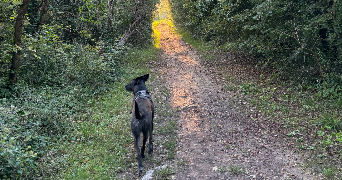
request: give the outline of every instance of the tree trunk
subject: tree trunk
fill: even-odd
[[[116,0],[109,0],[107,1],[108,9],[108,28],[111,33],[112,31],[112,23],[113,19],[112,21],[113,13],[113,7],[116,2],[114,1]]]
[[[22,3],[19,8],[18,13],[14,27],[14,44],[17,50],[13,54],[11,66],[10,70],[9,81],[10,85],[12,85],[16,83],[17,81],[17,73],[19,68],[20,62],[21,43],[21,39],[23,23],[24,17],[27,11],[28,7],[29,4],[31,0],[22,0]]]
[[[49,5],[49,1],[47,0],[43,0],[42,3],[42,7],[40,13],[40,18],[39,22],[37,26],[37,31],[38,31],[40,26],[43,25],[46,18],[46,16],[48,9]]]
[[[129,27],[125,32],[123,36],[121,38],[118,44],[120,46],[124,45],[128,39],[133,33],[136,29],[138,25],[138,24],[142,18],[142,17],[146,15],[146,13],[144,7],[145,3],[144,0],[138,1],[140,0],[134,0],[135,4],[135,10],[134,12],[132,21]]]

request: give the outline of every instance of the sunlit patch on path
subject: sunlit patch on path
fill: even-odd
[[[288,149],[281,149],[282,144],[278,143],[282,139],[277,139],[279,136],[270,135],[269,129],[266,130],[265,125],[256,123],[231,109],[230,104],[231,100],[229,95],[212,78],[211,74],[200,62],[200,58],[189,44],[185,43],[180,36],[175,33],[173,28],[172,18],[164,12],[169,12],[168,0],[162,0],[159,6],[165,9],[158,12],[163,14],[163,18],[157,20],[153,25],[156,41],[155,47],[162,49],[161,62],[157,68],[160,72],[161,78],[170,92],[171,96],[170,103],[179,115],[178,125],[178,139],[176,159],[185,165],[177,169],[175,179],[279,179],[314,179],[303,172],[299,167],[302,157]]]
[[[195,80],[194,74],[199,65],[198,61],[193,58],[187,54],[190,50],[185,47],[181,45],[182,41],[180,37],[172,32],[167,24],[160,24],[157,28],[162,33],[161,37],[160,46],[164,53],[165,58],[172,57],[168,62],[167,66],[164,71],[167,72],[178,72],[177,74],[173,74],[166,78],[172,78],[172,82],[169,86],[172,96],[172,106],[182,112],[180,113],[182,121],[181,125],[183,129],[183,133],[189,133],[202,130],[202,129],[198,124],[199,118],[197,113],[190,113],[197,110],[198,104],[195,100],[193,93],[198,91],[198,87]],[[184,68],[192,71],[184,71],[183,67]]]

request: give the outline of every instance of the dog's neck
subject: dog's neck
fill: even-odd
[[[147,90],[143,90],[139,91],[135,93],[134,94],[134,101],[139,98],[146,98],[151,100],[151,98],[149,94],[149,91]]]

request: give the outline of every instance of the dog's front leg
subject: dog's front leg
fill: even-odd
[[[139,149],[140,139],[140,134],[136,135],[134,135],[135,147],[137,152],[138,166],[138,175],[140,176],[142,172],[143,168],[142,161],[142,156]]]

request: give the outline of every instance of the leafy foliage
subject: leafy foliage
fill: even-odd
[[[1,163],[0,170],[1,178],[8,178],[12,179],[23,178],[28,178],[30,179],[34,177],[33,173],[36,169],[36,162],[40,156],[42,156],[49,147],[70,130],[70,126],[67,120],[75,116],[75,112],[80,110],[80,105],[74,99],[74,94],[72,91],[64,90],[68,92],[59,91],[55,91],[51,88],[47,87],[39,90],[24,88],[19,90],[21,95],[16,100],[3,98],[1,101],[0,114],[0,132],[1,144],[0,148],[1,152],[0,157]]]
[[[23,24],[22,44],[20,47],[13,44],[14,32],[14,26],[21,1],[0,1],[0,143],[0,179],[34,179],[49,173],[39,172],[40,165],[53,166],[53,162],[48,162],[47,153],[56,147],[62,141],[71,141],[70,133],[75,129],[73,121],[87,121],[90,115],[88,102],[110,88],[112,84],[120,79],[123,71],[121,67],[123,57],[127,55],[127,51],[132,46],[144,46],[151,43],[150,37],[151,33],[152,10],[156,0],[145,0],[143,4],[133,0],[126,1],[120,0],[116,1],[82,0],[71,1],[67,0],[31,0]],[[12,57],[19,49],[21,53],[17,84],[9,87],[8,82]],[[134,31],[128,32],[130,36],[124,45],[117,45],[121,37],[129,31],[135,21]],[[45,12],[44,7],[48,7]]]
[[[236,50],[247,52],[257,56],[262,57],[261,66],[270,65],[276,67],[275,73],[284,79],[290,79],[294,82],[314,84],[324,82],[328,84],[340,84],[342,81],[341,38],[342,30],[340,26],[342,18],[342,3],[339,1],[325,0],[315,1],[310,0],[300,1],[291,1],[249,0],[245,1],[235,0],[225,0],[221,1],[213,0],[200,0],[196,1],[186,0],[173,0],[174,13],[174,17],[177,23],[197,37],[201,37],[205,40],[212,41],[226,48]]]

